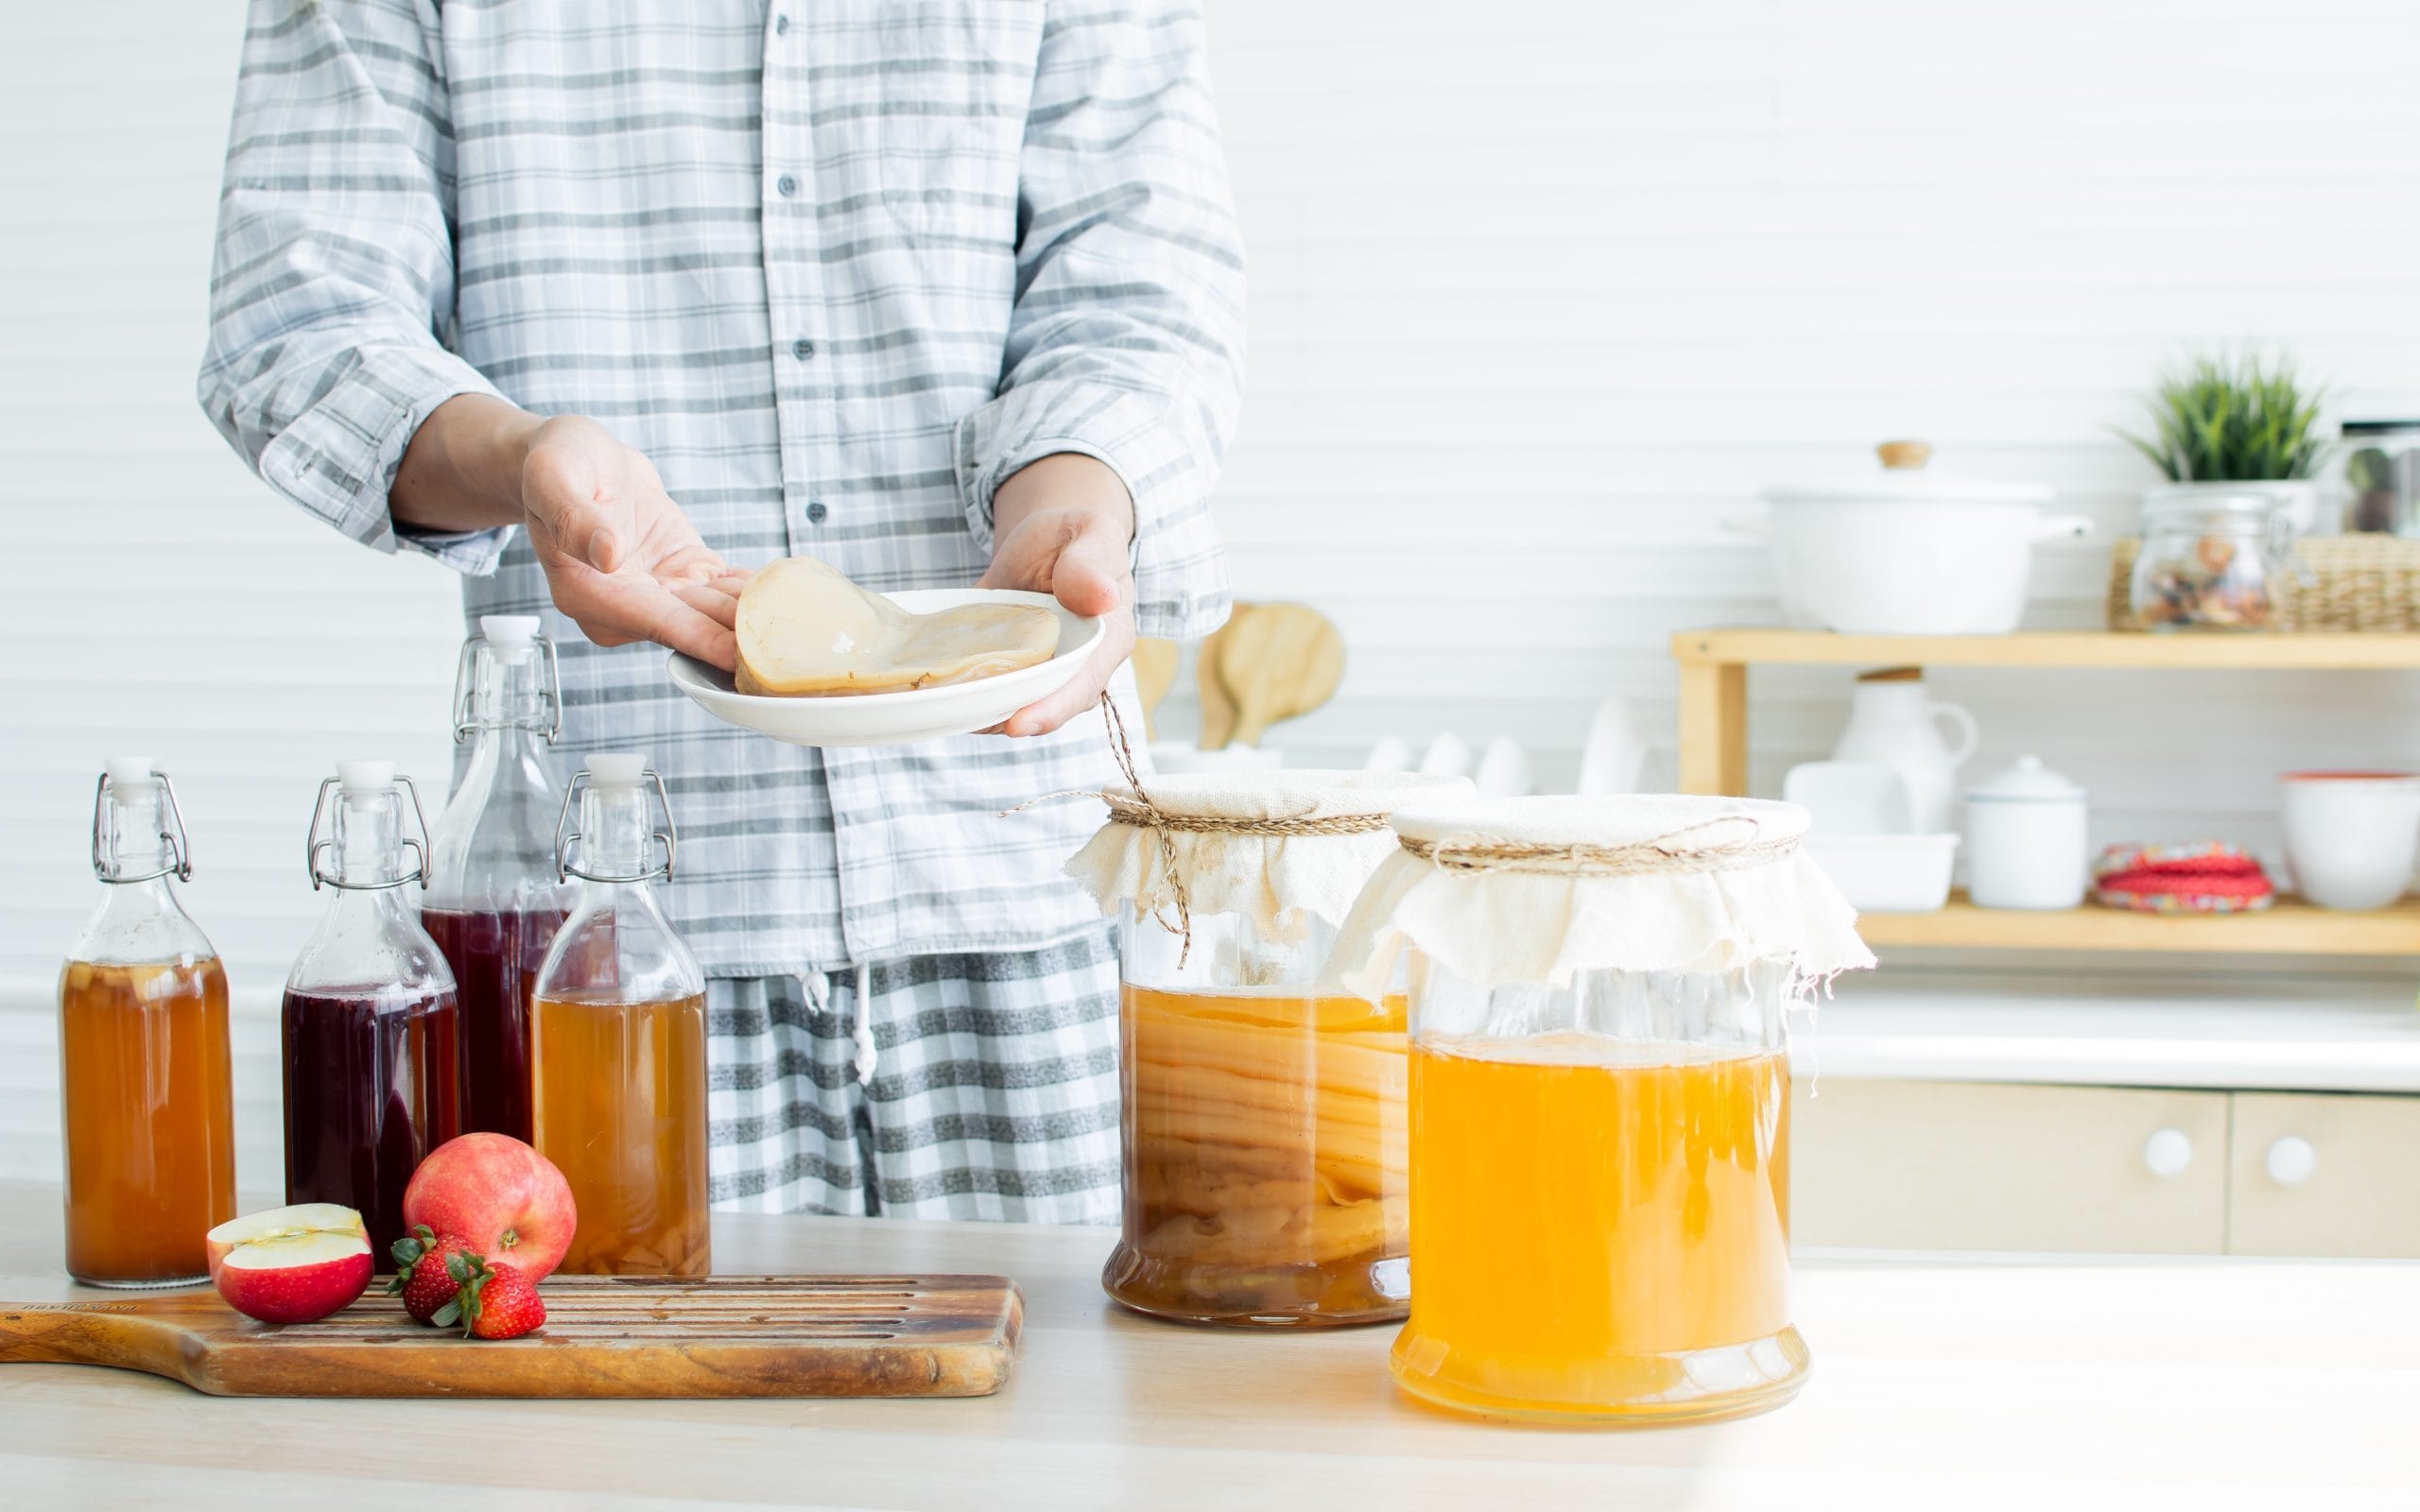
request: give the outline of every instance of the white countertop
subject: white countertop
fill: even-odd
[[[2420,1016],[2410,983],[2381,978],[2305,981],[2267,976],[2176,987],[2147,979],[2077,979],[1886,970],[1870,977],[1842,979],[1833,999],[1793,1023],[1792,1057],[1795,1074],[1859,1079],[1915,1079],[2420,1093]]]
[[[1623,1432],[1542,1429],[1469,1421],[1415,1406],[1393,1391],[1384,1364],[1392,1328],[1260,1334],[1156,1323],[1119,1312],[1098,1288],[1107,1230],[715,1214],[715,1259],[724,1272],[987,1270],[1014,1275],[1028,1302],[1016,1375],[999,1396],[969,1400],[497,1401],[213,1399],[161,1379],[95,1366],[0,1364],[0,1503],[24,1509],[472,1507],[534,1512],[660,1512],[660,1508],[1150,1509],[1676,1508],[1696,1512],[2044,1508],[2410,1508],[2420,1469],[2411,1424],[2420,1395],[2420,1267],[2407,1263],[1829,1256],[1801,1262],[1792,1308],[1817,1363],[1803,1396],[1775,1413],[1726,1424]],[[60,1273],[57,1187],[0,1182],[0,1300],[31,1301],[78,1295]]]

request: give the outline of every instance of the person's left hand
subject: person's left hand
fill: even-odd
[[[1080,672],[1064,688],[1016,712],[994,730],[1013,736],[1047,734],[1098,703],[1111,679],[1131,654],[1135,639],[1130,553],[1134,531],[1133,504],[1115,471],[1091,456],[1070,453],[1044,456],[1000,483],[994,500],[994,547],[992,563],[977,587],[1048,593],[1072,613],[1104,618],[1106,634]]]

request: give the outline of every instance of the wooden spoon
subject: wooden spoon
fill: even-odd
[[[1179,667],[1179,649],[1174,642],[1162,639],[1141,639],[1136,642],[1130,658],[1132,666],[1145,720],[1147,738],[1156,738],[1156,710],[1168,692]]]
[[[1235,740],[1256,747],[1271,724],[1310,713],[1331,698],[1340,683],[1344,662],[1344,642],[1334,624],[1316,610],[1300,604],[1257,605],[1250,617],[1228,627],[1219,649],[1219,679],[1236,706]]]
[[[1227,626],[1203,640],[1196,661],[1197,695],[1201,714],[1200,749],[1221,750],[1231,743],[1237,710],[1219,673],[1220,648],[1226,637],[1253,614],[1254,605],[1238,603],[1233,605]]]

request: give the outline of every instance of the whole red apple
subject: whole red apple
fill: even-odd
[[[561,1170],[527,1143],[502,1133],[476,1132],[454,1138],[429,1153],[415,1170],[402,1200],[406,1228],[424,1224],[440,1236],[458,1236],[491,1260],[509,1262],[534,1282],[554,1271],[571,1245],[578,1218],[572,1192]]]
[[[240,1216],[210,1229],[204,1240],[209,1274],[219,1294],[233,1308],[260,1321],[282,1324],[311,1322],[340,1311],[362,1294],[375,1267],[362,1219],[357,1211],[332,1204],[302,1204]]]

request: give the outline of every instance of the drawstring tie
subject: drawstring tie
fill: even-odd
[[[852,1037],[856,1048],[855,1068],[859,1085],[870,1087],[878,1062],[878,1052],[871,1024],[871,965],[861,962],[855,965],[855,994]]]
[[[853,968],[855,992],[850,1037],[854,1046],[853,1067],[857,1084],[869,1088],[878,1064],[878,1051],[873,1032],[871,1011],[871,964],[858,962]],[[833,983],[831,973],[811,970],[802,973],[800,980],[806,992],[811,1010],[825,1013],[833,1011]]]

